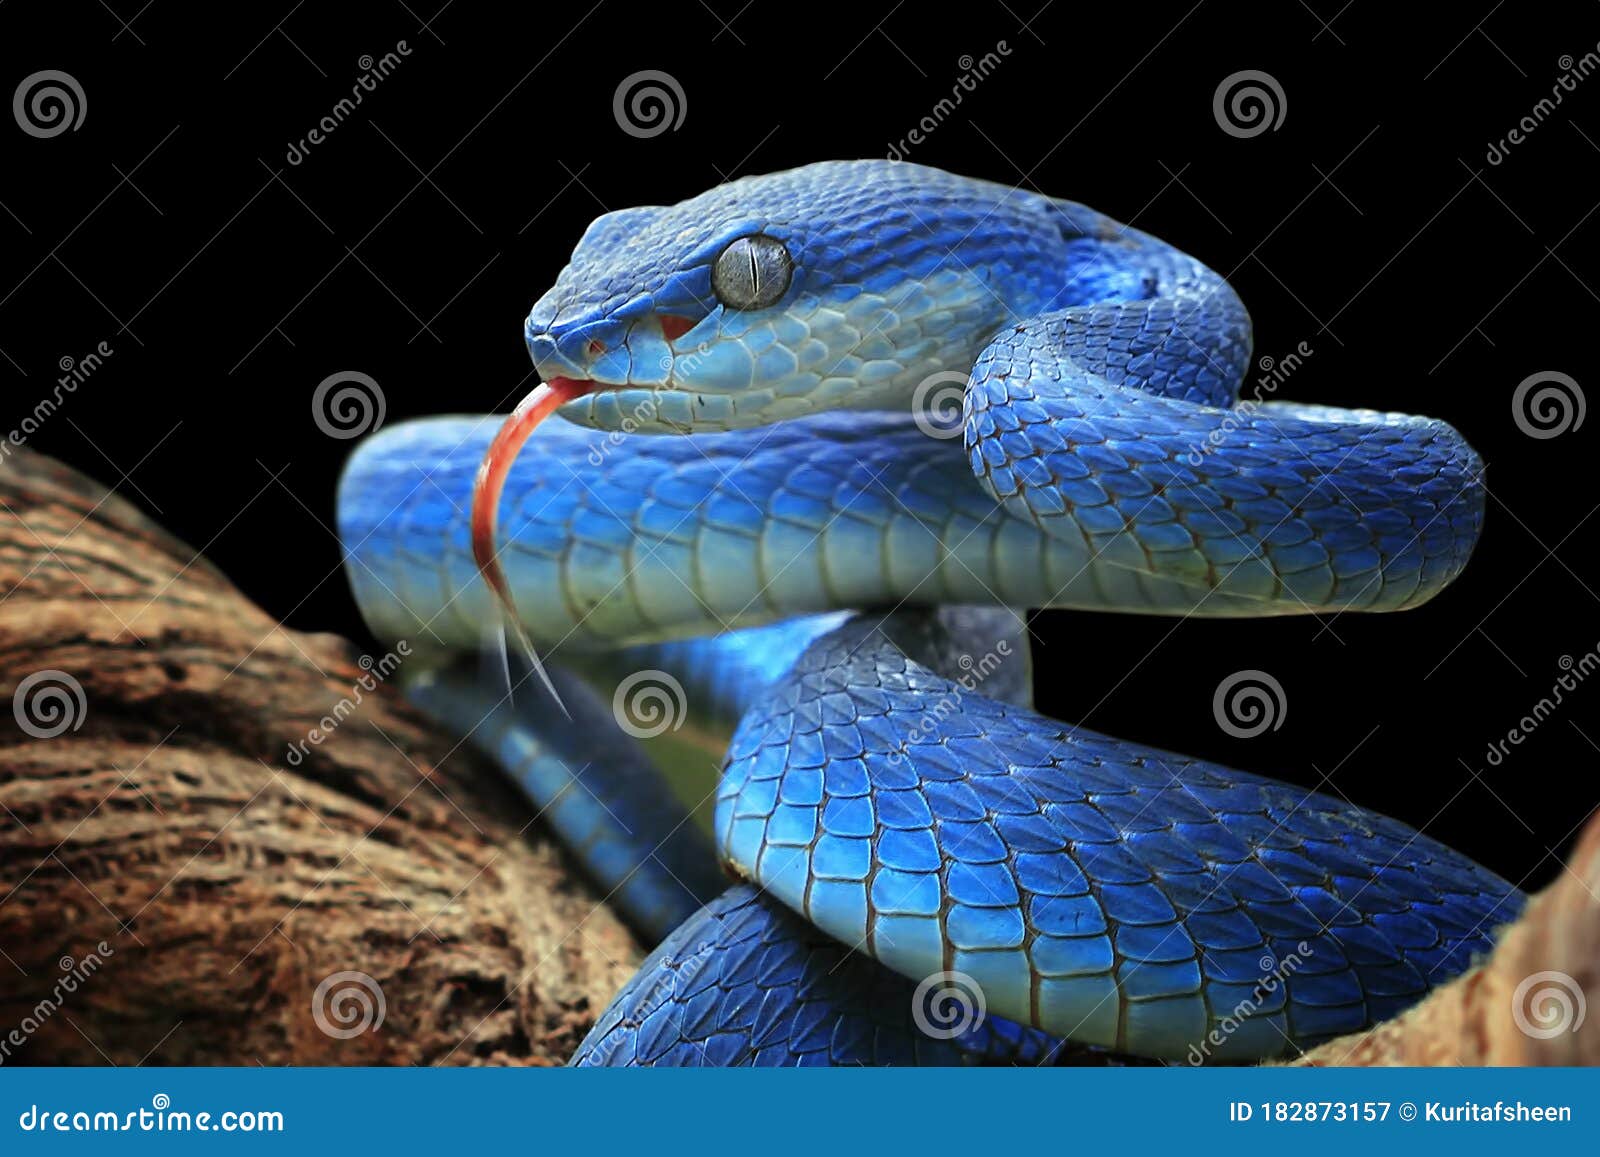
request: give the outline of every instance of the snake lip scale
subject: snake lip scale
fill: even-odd
[[[419,706],[496,758],[654,951],[574,1054],[574,1065],[1245,1062],[1283,1056],[1394,1015],[1485,952],[1524,897],[1496,874],[1402,823],[1339,798],[1059,723],[1034,711],[1024,609],[1047,608],[1225,618],[1420,607],[1460,574],[1480,534],[1484,509],[1481,459],[1444,421],[1238,395],[1252,354],[1249,313],[1225,279],[1181,250],[1076,203],[905,163],[841,160],[730,182],[682,203],[609,212],[591,224],[524,327],[541,385],[496,434],[483,417],[432,418],[385,428],[359,445],[340,482],[339,527],[355,598],[377,637],[427,639],[436,653],[407,665],[408,693]],[[709,839],[662,780],[643,742],[682,730],[724,751]],[[508,698],[472,657],[508,621],[543,678]],[[538,453],[517,453],[536,426]]]

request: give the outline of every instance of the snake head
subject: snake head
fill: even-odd
[[[1048,199],[901,162],[831,162],[727,183],[678,205],[632,208],[603,215],[585,232],[567,266],[527,318],[526,338],[540,377],[588,383],[585,394],[559,411],[569,419],[602,429],[664,432],[749,427],[829,409],[906,408],[918,383],[938,372],[966,372],[985,341],[1011,318],[1038,310],[1059,283],[1068,231],[1050,223]]]

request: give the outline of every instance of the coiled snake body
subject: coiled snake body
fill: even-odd
[[[1407,608],[1439,592],[1466,564],[1483,519],[1479,459],[1452,428],[1432,419],[1277,402],[1237,402],[1251,347],[1247,312],[1223,278],[1164,243],[1076,204],[906,164],[826,163],[725,184],[683,204],[612,212],[596,220],[526,323],[530,351],[560,415],[508,469],[499,525],[472,516],[479,462],[502,450],[485,418],[431,419],[383,431],[360,446],[340,484],[340,527],[356,597],[376,635],[470,653],[493,631],[498,601],[478,573],[485,526],[498,559],[491,571],[552,671],[509,697],[467,664],[434,666],[409,688],[420,705],[498,756],[645,936],[665,940],[602,1017],[574,1060],[589,1064],[887,1063],[1084,1058],[1101,1049],[1138,1057],[1236,1060],[1280,1056],[1389,1016],[1468,964],[1522,901],[1507,882],[1409,827],[1339,799],[1066,726],[1029,709],[1025,631],[1012,608],[1060,607],[1214,617]],[[717,792],[714,853],[579,673],[667,672],[691,705],[736,721]],[[742,882],[725,893],[717,859]]]

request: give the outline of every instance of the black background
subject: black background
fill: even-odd
[[[1487,530],[1466,576],[1424,609],[1400,615],[1208,622],[1050,612],[1036,618],[1041,706],[1097,729],[1317,786],[1402,817],[1531,888],[1553,877],[1574,829],[1596,804],[1600,686],[1584,686],[1498,768],[1484,755],[1554,684],[1563,655],[1577,660],[1600,642],[1593,420],[1554,439],[1531,438],[1513,421],[1512,391],[1532,373],[1559,370],[1595,387],[1600,75],[1583,81],[1497,166],[1485,156],[1600,38],[1600,7],[1490,4],[1415,6],[1430,17],[1407,29],[1399,5],[1333,0],[1267,4],[1091,5],[1019,0],[885,7],[691,0],[670,5],[406,3],[207,6],[108,0],[104,3],[10,3],[0,10],[0,89],[44,68],[66,71],[84,88],[88,114],[77,130],[38,140],[0,116],[0,430],[13,429],[53,387],[60,363],[107,343],[114,353],[27,441],[108,483],[209,556],[254,599],[293,626],[362,636],[332,533],[334,481],[349,447],[312,422],[312,390],[334,371],[361,370],[381,383],[389,422],[438,411],[507,410],[533,383],[519,325],[592,217],[609,208],[682,199],[726,178],[835,157],[882,156],[951,91],[970,59],[1007,45],[1009,56],[909,155],[913,160],[1078,199],[1181,245],[1230,277],[1253,312],[1258,355],[1281,357],[1303,340],[1315,351],[1279,396],[1438,415],[1459,426],[1490,463]],[[1218,682],[1245,667],[1272,673],[1288,703],[1279,728],[1248,741],[1228,736],[1211,714]],[[669,71],[686,94],[683,124],[648,140],[624,134],[612,113],[621,79],[645,68]],[[1286,95],[1282,124],[1248,139],[1225,134],[1212,110],[1219,83],[1246,68],[1270,73]],[[297,166],[285,154],[398,41],[410,55]]]

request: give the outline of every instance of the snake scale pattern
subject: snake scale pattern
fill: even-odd
[[[1393,1015],[1472,962],[1523,901],[1506,881],[1408,826],[1338,798],[1065,725],[1032,711],[1024,609],[1053,608],[1227,617],[1415,608],[1464,568],[1483,524],[1482,462],[1453,428],[1429,418],[1238,397],[1252,351],[1248,313],[1224,278],[1165,243],[1077,204],[900,162],[828,162],[724,184],[681,204],[610,212],[593,223],[525,326],[542,391],[526,427],[558,414],[514,461],[489,417],[430,418],[383,430],[359,446],[340,483],[339,520],[352,587],[372,632],[428,649],[408,688],[421,707],[498,759],[654,950],[573,1057],[581,1065],[1077,1063],[1278,1058]],[[604,689],[641,670],[671,676],[703,732],[727,740],[709,840],[616,719]],[[508,693],[474,661],[508,607],[550,671]]]

